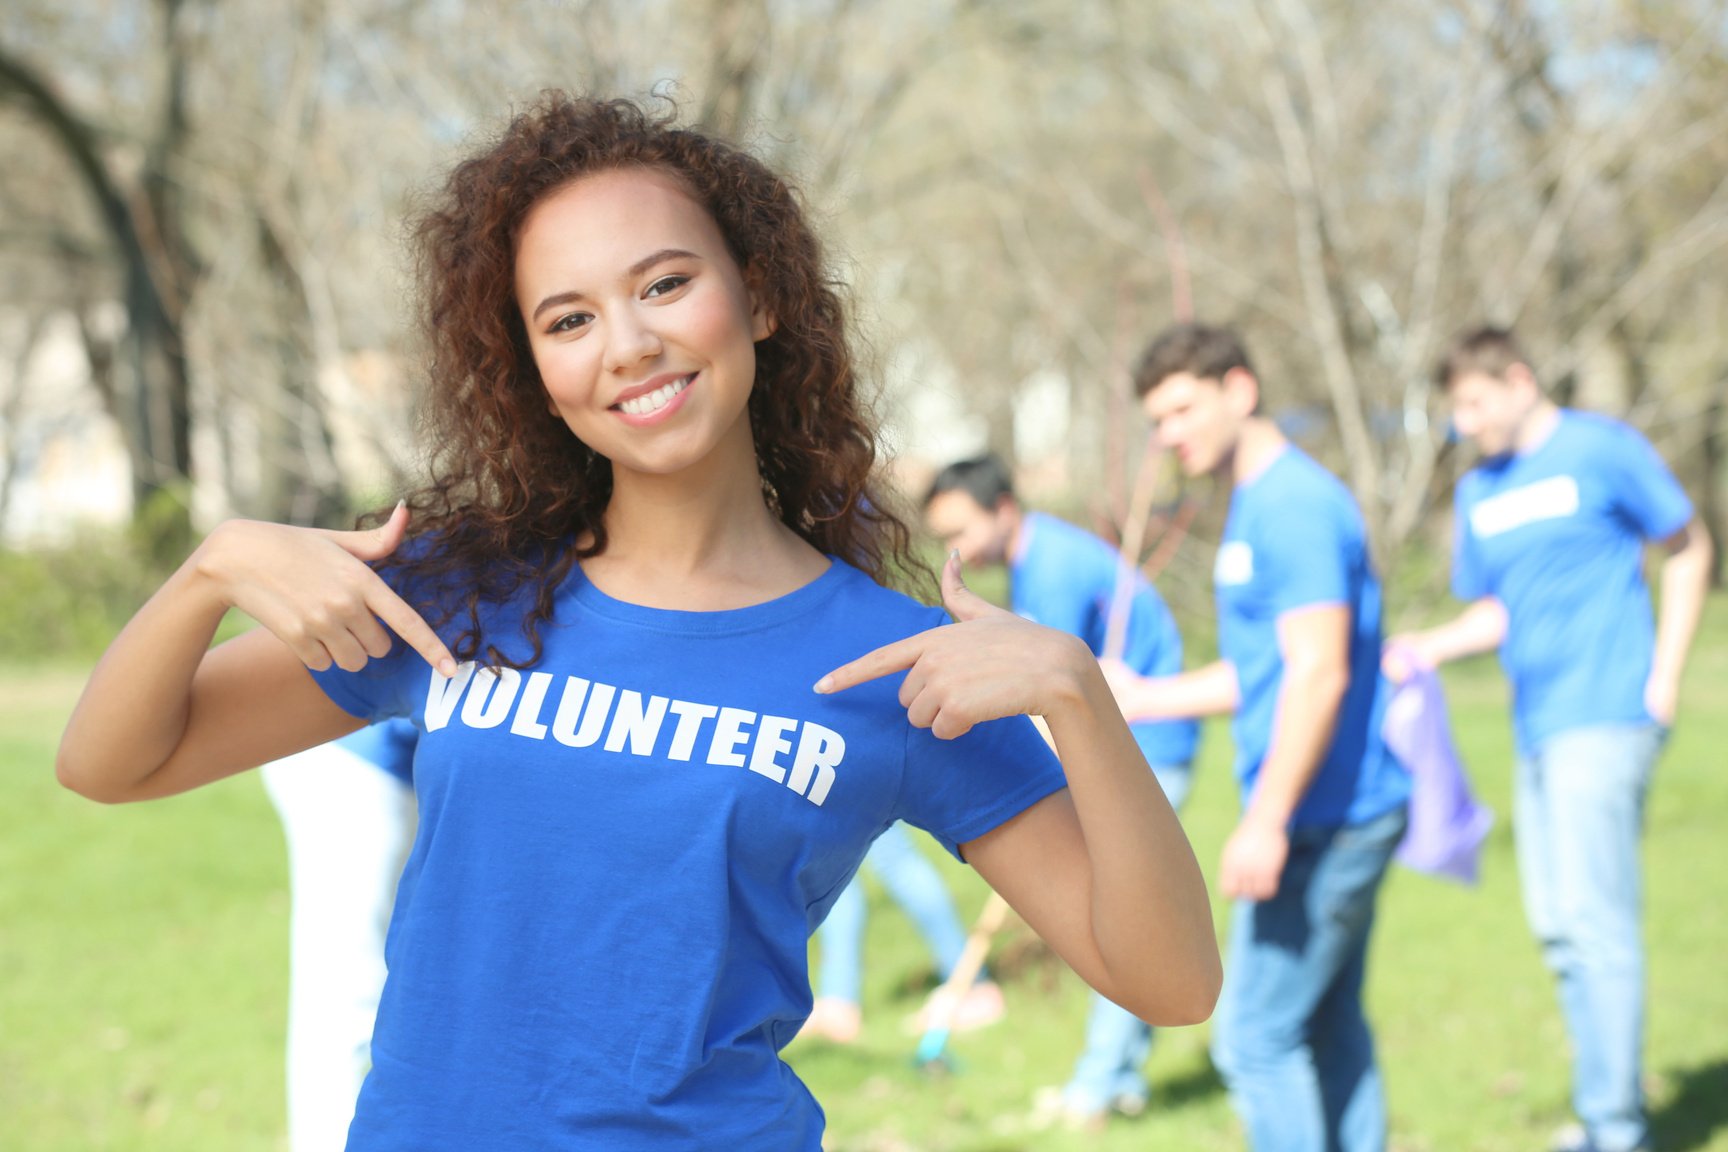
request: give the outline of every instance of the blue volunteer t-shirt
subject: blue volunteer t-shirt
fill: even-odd
[[[908,724],[896,674],[824,697],[811,688],[820,675],[877,647],[946,622],[942,610],[921,606],[836,559],[821,577],[787,596],[736,611],[690,612],[646,608],[609,598],[576,571],[559,591],[542,658],[524,672],[463,666],[447,683],[403,643],[356,674],[333,669],[316,677],[335,702],[363,719],[406,715],[422,730],[414,767],[421,820],[388,933],[388,974],[348,1151],[607,1152],[701,1148],[818,1150],[824,1121],[816,1101],[778,1055],[810,1011],[807,941],[879,832],[898,819],[926,829],[952,851],[1066,785],[1056,758],[1024,717],[987,723],[950,742]],[[523,602],[486,614],[489,638],[506,644],[520,633]]]
[[[1331,745],[1292,821],[1295,827],[1330,827],[1363,823],[1407,803],[1410,777],[1385,747],[1380,732],[1388,692],[1380,677],[1381,591],[1371,563],[1364,523],[1353,497],[1339,480],[1294,446],[1288,446],[1256,477],[1234,489],[1214,571],[1222,655],[1237,671],[1240,699],[1232,729],[1237,749],[1236,768],[1246,803],[1270,746],[1284,666],[1275,631],[1278,618],[1289,611],[1325,605],[1348,605],[1354,620],[1349,652],[1351,676]]]
[[[1513,688],[1515,728],[1520,748],[1527,751],[1560,731],[1596,723],[1650,723],[1643,699],[1654,651],[1654,622],[1643,570],[1644,541],[1665,539],[1682,529],[1694,515],[1688,498],[1649,442],[1626,424],[1598,415],[1565,410],[1547,440],[1527,454],[1511,454],[1483,461],[1461,478],[1456,491],[1453,590],[1458,599],[1472,601],[1491,596],[1503,603],[1510,623],[1500,656]]]
[[[405,783],[413,784],[413,758],[419,732],[413,723],[406,719],[398,718],[370,725],[336,741],[336,745],[368,762]]]
[[[1102,657],[1113,603],[1126,566],[1119,552],[1099,537],[1055,517],[1033,512],[1024,517],[1020,551],[1010,562],[1010,605],[1016,614],[1080,638],[1097,655]],[[1177,675],[1182,669],[1182,643],[1170,612],[1151,584],[1139,572],[1132,572],[1123,661],[1141,676]],[[1185,765],[1194,758],[1199,726],[1192,720],[1138,723],[1130,726],[1143,753],[1151,765]]]

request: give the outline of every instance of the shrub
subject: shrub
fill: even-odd
[[[171,568],[151,560],[131,535],[116,532],[83,536],[66,546],[28,552],[0,551],[0,649],[10,661],[23,663],[60,658],[87,658],[97,655],[167,576]]]

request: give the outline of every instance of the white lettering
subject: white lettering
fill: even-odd
[[[1472,531],[1480,539],[1486,539],[1536,522],[1575,515],[1581,506],[1577,482],[1571,475],[1558,475],[1483,499],[1470,510],[1469,519]]]
[[[576,726],[581,714],[590,683],[584,678],[568,676],[555,717],[552,731],[555,739],[566,746],[577,746]]]
[[[669,760],[690,761],[703,720],[715,717],[720,709],[714,705],[699,704],[674,699],[670,704],[670,711],[679,717],[668,753]]]
[[[521,675],[515,668],[480,668],[463,705],[462,720],[470,728],[483,729],[498,726],[508,716],[521,682]]]
[[[1237,540],[1222,543],[1215,554],[1214,581],[1216,585],[1235,586],[1251,583],[1254,573],[1254,555],[1251,545],[1245,541]]]
[[[534,672],[529,675],[510,729],[511,733],[537,739],[544,739],[548,727],[538,719],[546,693],[553,680],[552,673]]]
[[[606,751],[615,752],[622,750],[627,739],[632,754],[639,756],[651,756],[669,701],[663,696],[650,696],[645,706],[641,693],[625,689],[620,696],[604,746]]]
[[[596,743],[602,733],[607,715],[616,691],[614,686],[602,683],[593,683],[580,727],[568,743],[573,747],[589,747]]]
[[[727,707],[721,707],[707,758],[709,764],[724,766],[741,767],[746,765],[746,758],[736,751],[737,746],[749,738],[745,728],[755,721],[756,714],[750,711]]]
[[[497,729],[508,717],[510,734],[541,741],[549,734],[567,748],[591,748],[604,738],[603,751],[654,758],[668,715],[677,716],[667,748],[659,754],[669,761],[692,762],[705,725],[712,720],[705,751],[707,764],[747,769],[821,806],[830,794],[847,745],[840,733],[819,724],[737,708],[678,700],[566,675],[550,725],[543,720],[556,677],[553,673],[482,667],[472,660],[459,666],[453,679],[429,675],[424,716],[428,732],[446,728],[459,711],[462,724],[473,729]]]
[[[846,744],[839,733],[817,724],[806,722],[802,728],[791,774],[786,786],[802,795],[818,806],[822,805],[833,784],[835,776],[834,768],[843,760]]]
[[[476,664],[471,660],[460,665],[455,676],[447,680],[435,673],[429,676],[425,718],[427,732],[439,730],[447,725],[463,692],[474,675]]]
[[[775,756],[792,750],[791,742],[784,735],[798,727],[798,722],[792,719],[764,714],[758,725],[756,738],[752,748],[749,764],[750,770],[783,784],[786,779],[786,769],[775,762]]]

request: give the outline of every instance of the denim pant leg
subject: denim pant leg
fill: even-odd
[[[1383,1147],[1387,1121],[1383,1092],[1375,1057],[1373,1036],[1361,1002],[1372,923],[1370,919],[1313,1017],[1310,1036],[1327,1129],[1341,1150]]]
[[[905,828],[896,822],[882,833],[869,851],[867,862],[892,899],[904,910],[923,940],[942,978],[946,979],[964,948],[966,933],[956,913],[951,896],[936,867],[922,854]]]
[[[1098,993],[1092,994],[1083,1049],[1069,1083],[1063,1091],[1067,1106],[1081,1112],[1098,1112],[1120,1097],[1145,1099],[1149,1092],[1141,1071],[1152,1046],[1153,1030],[1139,1018]],[[1172,807],[1180,810],[1191,787],[1192,772],[1190,764],[1153,765],[1153,771]]]
[[[1266,902],[1237,901],[1233,913],[1224,985],[1214,1025],[1212,1056],[1228,1086],[1254,1152],[1381,1152],[1385,1147],[1385,1108],[1370,1035],[1359,1004],[1366,950],[1378,888],[1408,820],[1401,809],[1352,827],[1295,831],[1277,896]]]
[[[1568,730],[1545,741],[1517,765],[1515,832],[1527,918],[1558,984],[1561,1007],[1573,1049],[1573,1106],[1594,1144],[1605,1152],[1621,1152],[1642,1146],[1648,1135],[1641,1087],[1644,998],[1640,848],[1645,800],[1664,732],[1654,725],[1600,725]]]
[[[1148,1024],[1095,991],[1091,996],[1084,1046],[1063,1096],[1065,1105],[1076,1112],[1090,1113],[1103,1111],[1122,1096],[1144,1101],[1149,1094],[1141,1069],[1150,1052],[1153,1032]]]

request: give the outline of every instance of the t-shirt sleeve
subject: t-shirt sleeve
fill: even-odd
[[[425,686],[434,672],[422,657],[398,637],[392,636],[392,650],[383,657],[371,659],[359,670],[350,672],[333,665],[328,669],[311,673],[316,683],[337,704],[352,715],[369,723],[393,717],[413,716],[416,711],[412,683],[418,679],[420,703],[424,702]]]
[[[965,735],[953,740],[940,740],[928,730],[909,726],[898,817],[928,832],[958,858],[961,845],[989,831],[1067,784],[1056,755],[1026,717],[1010,717],[978,725]]]
[[[1469,526],[1469,497],[1466,483],[1460,482],[1454,497],[1452,575],[1451,573],[1452,594],[1460,601],[1472,602],[1493,594],[1489,579],[1483,567],[1478,547]]]
[[[1025,574],[1019,608],[1039,623],[1080,638],[1096,651],[1102,642],[1100,619],[1100,589],[1113,589],[1114,567],[1106,560],[1100,566],[1098,557],[1085,556],[1070,548],[1060,553],[1049,553],[1051,546]],[[1099,569],[1106,566],[1112,569],[1106,574]]]
[[[1084,586],[1074,584],[1064,588],[1046,582],[1035,596],[1029,597],[1024,605],[1027,615],[1042,624],[1090,642],[1089,635],[1094,615]]]
[[[382,657],[370,659],[359,671],[347,672],[334,665],[321,672],[313,671],[313,677],[323,691],[344,710],[370,724],[393,717],[412,717],[423,711],[430,682],[435,673],[423,657],[386,626],[391,642],[391,650]],[[420,603],[422,588],[400,568],[385,568],[379,573],[388,586],[412,606]],[[427,539],[410,540],[402,548],[415,553],[431,546]]]
[[[1274,617],[1294,610],[1328,604],[1349,604],[1352,599],[1351,575],[1352,553],[1360,544],[1351,538],[1345,510],[1329,500],[1320,514],[1276,511],[1261,518],[1254,545],[1257,584],[1263,575]]]
[[[1613,497],[1616,508],[1624,514],[1646,540],[1664,540],[1681,529],[1694,517],[1692,504],[1670,469],[1647,439],[1633,428],[1621,424],[1615,430],[1612,446],[1605,462],[1613,478]]]

